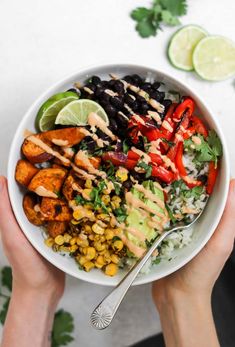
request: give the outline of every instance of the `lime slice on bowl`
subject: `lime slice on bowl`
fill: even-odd
[[[53,128],[55,124],[55,120],[59,112],[64,106],[73,101],[79,98],[78,94],[77,94],[73,92],[61,92],[63,93],[58,93],[49,98],[48,100],[44,102],[40,108],[36,117],[36,127],[41,131],[47,131],[53,129]]]
[[[173,36],[168,47],[168,56],[171,63],[176,67],[183,70],[188,71],[194,70],[193,64],[192,57],[194,49],[199,42],[201,40],[207,36],[207,32],[202,28],[198,26],[194,25],[188,25],[178,30]]]
[[[87,120],[88,116],[91,112],[95,112],[98,115],[105,121],[107,125],[109,124],[109,120],[107,115],[103,108],[97,103],[91,100],[87,99],[79,99],[81,100],[77,100],[73,101],[64,107],[59,113],[56,119],[55,124],[66,125],[83,126],[87,125]]]
[[[225,37],[213,35],[215,36],[209,36],[201,40],[195,49],[193,55],[193,61],[194,67],[199,76],[206,80],[217,81],[223,80],[228,78],[235,74],[235,43]]]

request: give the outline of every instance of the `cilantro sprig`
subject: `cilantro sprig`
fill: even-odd
[[[51,346],[54,347],[66,346],[67,345],[74,340],[73,336],[71,334],[74,330],[74,321],[73,317],[70,313],[61,309],[55,313],[53,327],[51,337]],[[12,283],[12,269],[8,266],[6,266],[1,269],[0,297],[3,301],[2,307],[0,311],[0,324],[4,325],[8,310],[9,304],[11,299]]]
[[[139,161],[137,165],[137,167],[143,168],[144,169],[146,173],[145,172],[145,177],[148,178],[151,176],[152,172],[152,167],[153,166],[149,165],[143,161]]]
[[[209,131],[209,135],[206,140],[204,139],[202,135],[199,134],[198,137],[201,139],[200,144],[196,144],[190,139],[184,141],[184,147],[191,151],[194,150],[196,151],[196,156],[195,160],[201,162],[206,162],[213,161],[215,162],[215,166],[217,166],[218,158],[222,156],[223,151],[221,142],[217,134],[214,130],[210,130],[212,131]]]
[[[146,38],[151,36],[155,36],[160,29],[161,31],[161,25],[164,24],[172,26],[180,25],[179,17],[185,15],[187,11],[187,5],[186,0],[154,0],[150,8],[143,7],[139,7],[135,9],[131,12],[131,18],[137,22],[136,27],[137,31],[141,37]]]

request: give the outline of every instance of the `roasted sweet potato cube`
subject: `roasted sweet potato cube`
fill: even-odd
[[[37,226],[43,225],[44,224],[44,220],[42,214],[34,208],[37,204],[37,200],[35,195],[31,193],[28,193],[24,196],[23,201],[23,208],[26,216],[31,223]]]
[[[50,142],[56,145],[66,147],[71,147],[81,142],[85,135],[82,130],[78,127],[70,127],[72,128],[68,128],[53,130],[42,133],[42,140],[45,140]]]
[[[84,161],[79,158],[79,156],[75,156],[74,161],[75,165],[76,165],[81,168],[85,170],[88,170],[88,168],[86,164],[85,165]],[[98,169],[100,165],[101,159],[100,157],[92,157],[88,158],[91,164],[94,168]]]
[[[33,177],[39,170],[38,168],[37,168],[27,160],[19,160],[17,163],[15,173],[15,177],[16,181],[22,185],[27,187]]]
[[[69,221],[72,219],[72,212],[68,206],[66,202],[60,199],[57,199],[45,197],[42,199],[40,208],[44,218],[47,221],[58,221],[62,222]]]
[[[75,178],[72,174],[69,174],[66,178],[63,185],[62,190],[63,195],[68,201],[74,199],[74,195],[76,195],[76,190],[74,189],[74,185],[81,187],[80,184],[79,180]]]
[[[45,169],[41,169],[33,178],[28,186],[28,189],[32,191],[41,196],[52,197],[56,198],[58,196],[66,175],[66,171],[63,167],[63,169],[59,168],[47,168]]]
[[[66,222],[50,221],[52,222],[48,222],[46,226],[46,229],[50,236],[54,238],[57,236],[62,234],[65,233],[66,230],[68,226],[68,223]]]
[[[22,152],[27,159],[32,163],[40,163],[48,161],[52,159],[53,157],[53,155],[47,153],[42,149],[26,138],[23,143],[22,146]],[[42,134],[36,134],[38,135],[33,135],[41,140]],[[48,141],[46,144],[49,145]]]

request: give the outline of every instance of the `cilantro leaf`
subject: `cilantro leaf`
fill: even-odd
[[[162,20],[164,23],[172,26],[179,25],[180,23],[179,19],[177,17],[173,16],[171,12],[167,10],[164,10],[161,12]]]
[[[123,206],[121,206],[113,211],[119,223],[121,223],[125,221],[127,217],[127,212],[125,207]]]
[[[123,150],[124,154],[127,154],[128,150],[129,152],[130,146],[128,144],[126,138],[123,142]]]
[[[151,176],[152,172],[152,166],[145,163],[146,162],[140,161],[137,165],[138,167],[143,168],[146,172],[145,177],[148,178]]]
[[[2,281],[2,286],[6,287],[11,293],[12,289],[12,271],[10,267],[9,266],[5,266],[5,268],[4,266],[1,272],[2,272],[2,278],[1,283]]]
[[[10,301],[10,298],[7,298],[3,305],[3,306],[0,312],[0,321],[2,325],[4,325],[8,310]]]
[[[156,257],[152,262],[152,264],[157,265],[161,262],[161,258],[160,257]]]
[[[131,18],[137,21],[141,21],[152,15],[152,10],[148,9],[144,7],[139,7],[135,9],[131,12]]]
[[[186,14],[187,10],[187,5],[186,0],[160,0],[161,5],[167,10],[174,16],[181,16]]]
[[[166,209],[173,224],[178,220],[174,217],[174,216],[170,208],[166,203],[165,205]]]
[[[67,345],[74,340],[73,336],[71,336],[71,334],[74,330],[74,324],[72,315],[62,309],[60,309],[60,310],[56,312],[54,319],[52,334],[52,347],[58,347]]]
[[[222,144],[217,134],[214,130],[210,130],[209,133],[209,135],[207,139],[208,143],[212,149],[215,155],[219,157],[222,156],[223,151]]]
[[[138,22],[136,26],[136,29],[141,37],[144,38],[150,37],[151,36],[155,36],[157,31],[159,28],[159,27],[158,23],[154,23],[151,18],[153,17],[151,16],[152,17],[148,17]]]

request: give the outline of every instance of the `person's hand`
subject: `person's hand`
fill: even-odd
[[[44,259],[32,246],[26,238],[17,223],[13,214],[8,196],[7,181],[4,177],[0,177],[0,227],[1,235],[4,251],[12,268],[13,274],[13,291],[15,289],[19,292],[23,293],[32,292],[52,298],[55,303],[59,300],[63,293],[65,284],[65,275],[58,269]]]
[[[154,300],[157,305],[161,300],[165,300],[167,295],[170,299],[170,297],[178,294],[182,294],[186,296],[199,296],[210,297],[214,284],[218,277],[225,263],[232,251],[234,246],[235,230],[235,180],[231,180],[229,194],[225,210],[221,220],[216,230],[210,240],[198,255],[183,268],[168,276],[155,282],[153,285],[153,296]]]
[[[216,332],[211,309],[211,294],[214,284],[218,277],[225,263],[232,251],[234,246],[235,230],[235,180],[231,180],[229,194],[225,210],[219,225],[210,240],[198,255],[184,267],[170,275],[153,283],[152,292],[154,301],[159,311],[166,347],[219,347],[219,343]]]

